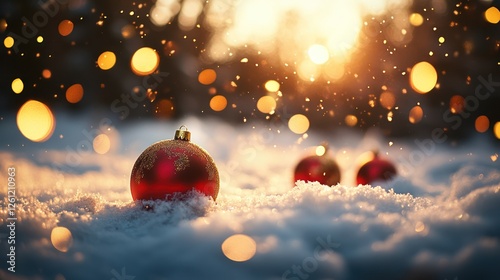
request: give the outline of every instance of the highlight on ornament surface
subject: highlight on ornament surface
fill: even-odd
[[[133,167],[130,180],[130,185],[132,196],[134,200],[170,200],[191,192],[195,191],[210,197],[216,200],[219,190],[219,175],[218,170],[211,156],[202,148],[190,142],[191,134],[184,125],[175,133],[174,139],[160,141],[149,146],[137,159]]]

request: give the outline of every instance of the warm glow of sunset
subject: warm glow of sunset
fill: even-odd
[[[189,30],[194,27],[196,19],[200,20],[200,14],[204,14],[202,26],[212,31],[213,35],[207,46],[207,50],[203,55],[208,61],[223,62],[232,60],[236,52],[254,50],[272,60],[290,64],[297,68],[300,79],[313,82],[321,77],[335,81],[341,79],[344,68],[360,45],[358,40],[363,36],[362,31],[365,17],[383,15],[389,10],[398,19],[398,29],[409,28],[407,9],[411,2],[407,1],[378,0],[370,1],[358,0],[352,1],[330,0],[304,1],[234,1],[218,0],[208,1],[206,6],[202,8],[197,1],[182,1],[158,0],[150,9],[150,20],[154,25],[163,26],[177,20],[180,29]],[[332,67],[323,69],[314,67],[326,64],[332,60],[338,70],[332,73]],[[418,19],[413,19],[411,24],[419,24]]]

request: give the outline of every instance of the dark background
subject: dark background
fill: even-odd
[[[448,109],[452,95],[471,96],[479,84],[478,77],[492,75],[492,80],[500,82],[499,60],[500,36],[499,25],[488,23],[482,15],[488,7],[498,5],[498,1],[448,1],[448,10],[438,16],[430,9],[433,1],[415,1],[411,9],[430,19],[421,26],[413,28],[412,41],[402,46],[393,46],[382,43],[387,33],[382,20],[390,21],[390,15],[369,19],[360,39],[364,46],[353,55],[342,80],[329,84],[320,80],[314,83],[301,81],[290,69],[249,53],[239,53],[232,62],[221,64],[207,64],[200,57],[211,34],[202,27],[187,32],[179,30],[176,19],[164,27],[155,27],[146,16],[154,2],[146,1],[140,10],[134,1],[89,1],[70,1],[36,33],[45,39],[39,44],[34,36],[27,44],[19,44],[20,53],[14,53],[12,49],[0,48],[0,71],[1,117],[15,114],[22,104],[32,98],[47,104],[54,111],[63,111],[74,115],[86,114],[98,120],[103,117],[112,118],[117,125],[145,119],[176,119],[189,115],[220,118],[235,125],[256,122],[286,121],[292,114],[303,113],[311,120],[311,130],[333,132],[340,127],[346,127],[344,119],[349,113],[357,116],[358,122],[355,127],[365,131],[372,127],[379,127],[386,136],[400,137],[429,136],[433,128],[444,128],[453,139],[463,139],[476,134],[474,123],[477,116],[486,115],[490,121],[490,129],[485,133],[492,142],[498,142],[491,127],[500,120],[499,106],[500,87],[470,115],[459,129],[451,128],[452,123],[445,121],[442,116]],[[132,54],[141,46],[148,46],[160,52],[159,71],[168,73],[168,77],[158,86],[155,100],[145,100],[127,116],[111,112],[110,105],[122,94],[132,94],[133,87],[141,84],[143,78],[132,73],[129,65]],[[8,28],[2,28],[2,39],[12,33],[21,34],[24,16],[29,20],[41,9],[39,1],[10,1],[0,2],[0,19],[7,20]],[[413,92],[408,81],[408,74],[402,77],[401,72],[424,60],[429,62],[437,69],[439,87],[424,95]],[[267,118],[255,108],[257,100],[267,92],[262,85],[271,78],[280,82],[283,96],[278,103],[277,113]],[[379,97],[384,85],[396,95],[396,109],[391,123],[387,119],[388,110],[378,104],[372,108],[368,101]],[[217,91],[228,99],[228,107],[221,112],[213,112],[209,106],[209,87],[215,87]],[[85,90],[83,100],[76,104],[67,103],[64,89],[75,83],[81,83]],[[103,71],[96,66],[97,57],[106,50],[114,51],[118,61],[111,70]],[[218,77],[215,83],[208,87],[197,82],[198,72],[206,68],[216,69]],[[408,120],[408,111],[419,102],[425,114],[421,123],[411,124]],[[57,33],[57,25],[64,19],[72,20],[76,27],[69,36],[63,37]],[[19,77],[24,81],[24,92],[15,95],[10,88],[12,80]],[[120,28],[129,24],[136,27],[132,38],[123,38]],[[384,64],[397,64],[399,69],[383,74]],[[173,110],[159,107],[160,100],[169,100],[173,105]],[[257,70],[253,63],[239,63],[243,57],[260,62]],[[42,69],[51,69],[52,76],[49,80],[42,77]],[[237,74],[241,77],[236,88],[229,86]],[[392,46],[399,50],[390,55],[386,50]],[[446,42],[440,47],[437,39],[445,36]],[[133,17],[127,13],[132,10],[136,12]],[[196,42],[184,38],[196,38]],[[204,21],[202,12],[199,22]],[[95,24],[102,19],[103,25]],[[147,36],[140,36],[142,30]]]

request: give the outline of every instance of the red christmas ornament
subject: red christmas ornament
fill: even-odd
[[[380,157],[377,151],[372,153],[372,159],[367,162],[361,166],[359,170],[356,178],[357,184],[363,184],[361,185],[370,184],[377,181],[387,181],[391,179],[396,176],[397,172],[395,166],[389,161]]]
[[[177,193],[187,193],[194,190],[211,197],[215,200],[217,197],[219,189],[219,175],[214,161],[206,151],[198,146],[190,142],[190,133],[184,125],[180,129],[176,131],[174,139],[170,140],[165,140],[155,143],[150,146],[139,156],[134,165],[132,170],[130,182],[132,196],[134,200],[169,200]]]
[[[340,170],[336,162],[333,158],[328,152],[328,148],[326,144],[321,145],[316,148],[316,154],[308,156],[302,159],[297,165],[294,172],[294,181],[300,180],[309,181],[313,182],[316,181],[324,185],[330,186],[335,185],[339,183],[341,178]]]

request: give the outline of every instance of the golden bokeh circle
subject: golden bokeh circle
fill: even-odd
[[[51,110],[44,104],[38,101],[34,100],[30,100],[22,105],[17,114],[17,125],[21,133],[28,139],[35,142],[42,142],[48,140],[52,136],[55,126],[55,119],[53,114]]]
[[[242,234],[236,234],[229,237],[223,242],[221,247],[222,251],[227,258],[236,262],[242,262],[250,260],[254,256],[256,252],[256,242],[250,237],[246,235]]]

